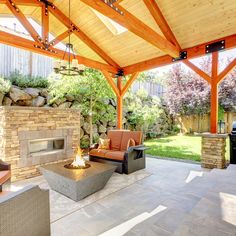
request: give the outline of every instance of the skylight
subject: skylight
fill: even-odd
[[[105,16],[93,9],[92,10],[96,15],[105,25],[114,35],[118,35],[128,31],[127,29],[122,26],[111,19]]]

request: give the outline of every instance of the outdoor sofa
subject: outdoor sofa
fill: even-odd
[[[2,192],[2,185],[8,181],[10,180],[11,176],[11,168],[10,164],[8,164],[4,162],[1,159],[0,161],[0,192]]]
[[[116,172],[121,173],[129,174],[138,170],[145,168],[145,147],[142,143],[142,131],[114,130],[109,130],[108,133],[108,139],[110,139],[110,145],[109,149],[98,149],[99,145],[95,144],[90,150],[89,155],[91,161],[95,161],[103,163],[113,164],[113,165],[117,166]],[[130,139],[135,140],[135,145],[128,147],[128,143]]]
[[[43,190],[36,186],[31,185],[24,188],[18,191],[14,192],[4,192],[0,193],[0,235],[3,236],[50,236],[50,220],[49,197],[49,190]]]

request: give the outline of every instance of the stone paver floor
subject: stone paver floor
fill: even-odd
[[[179,162],[147,158],[147,170],[151,175],[123,189],[113,193],[98,201],[57,221],[52,224],[52,235],[105,235],[109,236],[122,235],[145,235],[149,236],[156,235],[177,235],[181,236],[188,235],[197,235],[201,236],[210,235],[236,235],[236,182],[234,178],[235,185],[226,187],[227,180],[222,184],[219,180],[223,177],[219,176],[227,173],[224,170],[211,171],[203,169],[199,165]],[[220,189],[217,188],[221,185],[224,192],[220,194]],[[236,177],[236,168],[234,177]],[[217,171],[221,175],[217,175]]]
[[[200,165],[159,159],[147,158],[147,167],[145,171],[149,174],[137,179],[130,184],[114,191],[81,208],[71,211],[63,216],[52,221],[51,226],[52,236],[63,236],[98,235],[109,236],[128,235],[133,236],[137,235],[184,236],[188,235],[195,236],[216,236],[236,236],[236,167],[231,165],[227,170],[210,170],[202,169]],[[117,176],[117,181],[112,182],[113,190],[117,182],[119,185],[119,176]],[[68,202],[65,201],[63,206],[66,212]],[[125,176],[121,177],[125,182]]]

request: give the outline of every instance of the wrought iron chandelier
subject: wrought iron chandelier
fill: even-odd
[[[70,35],[72,34],[69,34],[69,41],[66,45],[66,48],[63,57],[61,61],[55,61],[53,66],[54,68],[55,73],[64,75],[69,76],[74,76],[83,74],[85,67],[83,64],[78,64],[78,60],[76,58],[74,51],[73,44],[71,43],[71,39]],[[69,1],[69,18],[70,24],[68,25],[72,25],[71,20],[71,5],[70,0]],[[69,27],[68,30],[70,30]],[[66,59],[67,56],[67,61]]]

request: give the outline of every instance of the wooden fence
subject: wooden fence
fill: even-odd
[[[176,118],[176,124],[178,124],[181,128],[181,132],[184,133],[198,132],[200,133],[205,132],[209,132],[210,130],[210,116],[209,114],[205,114],[203,115],[198,115],[184,116],[180,116]],[[224,119],[226,127],[225,130],[229,133],[231,132],[232,126],[233,121],[236,121],[236,112],[226,112],[224,115]]]
[[[22,74],[29,75],[47,77],[52,71],[52,65],[53,59],[50,58],[39,54],[34,53],[24,50],[9,46],[8,45],[0,44],[0,56],[1,60],[0,67],[0,75],[7,76],[16,71],[17,71]]]
[[[47,77],[53,70],[52,66],[53,62],[53,59],[49,57],[34,53],[21,49],[2,44],[0,44],[0,56],[1,60],[0,65],[0,76],[8,76],[12,73],[17,71],[22,74],[27,75]],[[164,95],[165,91],[163,86],[157,83],[149,82],[136,81],[132,86],[132,91],[135,92],[142,88],[146,90],[150,96],[156,96],[161,97]]]

